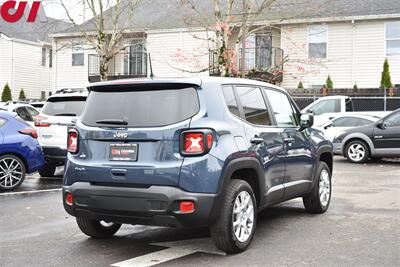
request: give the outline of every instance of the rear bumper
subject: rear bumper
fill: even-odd
[[[67,151],[68,150],[57,147],[43,147],[43,151],[45,156],[45,162],[49,164],[54,164],[60,166],[65,164],[65,162],[67,155]]]
[[[103,220],[122,223],[163,226],[184,227],[200,227],[210,225],[216,218],[219,208],[220,200],[218,194],[190,193],[182,190],[178,188],[166,186],[152,186],[148,188],[140,188],[109,186],[103,186],[93,185],[87,182],[77,182],[69,186],[63,186],[63,201],[65,210],[71,215],[77,217],[85,217],[99,220]],[[182,214],[179,210],[179,202],[183,200],[192,200],[195,204],[195,210],[191,213]],[[65,192],[71,193],[74,199],[74,203],[71,207],[65,203]]]

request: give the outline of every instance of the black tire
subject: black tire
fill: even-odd
[[[346,157],[350,162],[355,163],[363,163],[367,161],[370,156],[369,146],[363,141],[361,140],[355,140],[350,142],[346,145],[345,152]],[[351,153],[350,149],[355,147],[356,146],[360,147],[360,148],[364,156],[359,158],[361,159],[357,159],[350,154]]]
[[[41,177],[53,177],[55,173],[56,169],[56,165],[52,164],[50,164],[46,163],[41,171],[40,169],[39,172],[39,173]]]
[[[210,226],[210,230],[212,238],[217,248],[229,254],[242,252],[247,249],[251,242],[255,232],[257,217],[257,202],[253,191],[250,185],[245,181],[236,179],[231,181],[226,190],[225,196],[221,212],[216,222]],[[235,206],[235,202],[237,198],[242,192],[246,192],[250,195],[253,206],[253,224],[249,237],[243,242],[239,241],[235,234],[233,225],[234,219],[233,211]],[[245,218],[246,223],[249,221]],[[239,220],[237,216],[237,220]]]
[[[21,159],[16,156],[7,154],[0,157],[0,190],[7,191],[17,189],[21,185],[25,178],[26,174],[26,169],[25,165]],[[11,172],[7,172],[10,168]],[[13,176],[8,176],[9,173]]]
[[[77,216],[76,221],[81,231],[85,234],[91,237],[96,238],[103,239],[112,237],[120,228],[121,224],[116,223],[112,223],[112,225],[110,226],[106,226],[102,225],[102,221],[94,220],[82,217],[78,217]]]
[[[331,172],[328,166],[325,162],[319,162],[319,163],[314,179],[315,184],[311,193],[303,197],[303,201],[306,211],[310,213],[324,213],[328,209],[330,202],[332,193]],[[323,172],[328,174],[329,184],[329,196],[327,199],[327,204],[322,202],[320,196],[320,186],[326,186],[326,184],[321,182],[321,176]]]

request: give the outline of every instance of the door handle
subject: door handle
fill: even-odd
[[[259,137],[254,137],[250,139],[250,143],[253,144],[257,145],[263,143],[264,141],[264,139]]]
[[[286,143],[292,143],[296,140],[294,138],[290,137],[286,138],[285,138],[282,140]]]
[[[113,176],[122,177],[123,177],[127,174],[127,170],[125,169],[112,169],[111,172]]]

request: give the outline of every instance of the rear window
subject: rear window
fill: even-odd
[[[85,111],[81,117],[81,122],[88,126],[127,127],[152,127],[168,125],[180,122],[188,119],[198,113],[199,109],[199,102],[197,92],[195,88],[189,87],[190,88],[176,89],[151,90],[131,91],[126,90],[118,92],[112,91],[93,91],[90,93]]]
[[[77,116],[81,115],[85,106],[86,97],[56,97],[52,98],[49,98],[43,108],[42,113],[47,115],[54,116]]]

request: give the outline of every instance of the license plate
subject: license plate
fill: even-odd
[[[137,159],[137,155],[138,145],[136,144],[111,144],[110,146],[110,150],[109,159],[112,161],[136,161]]]

